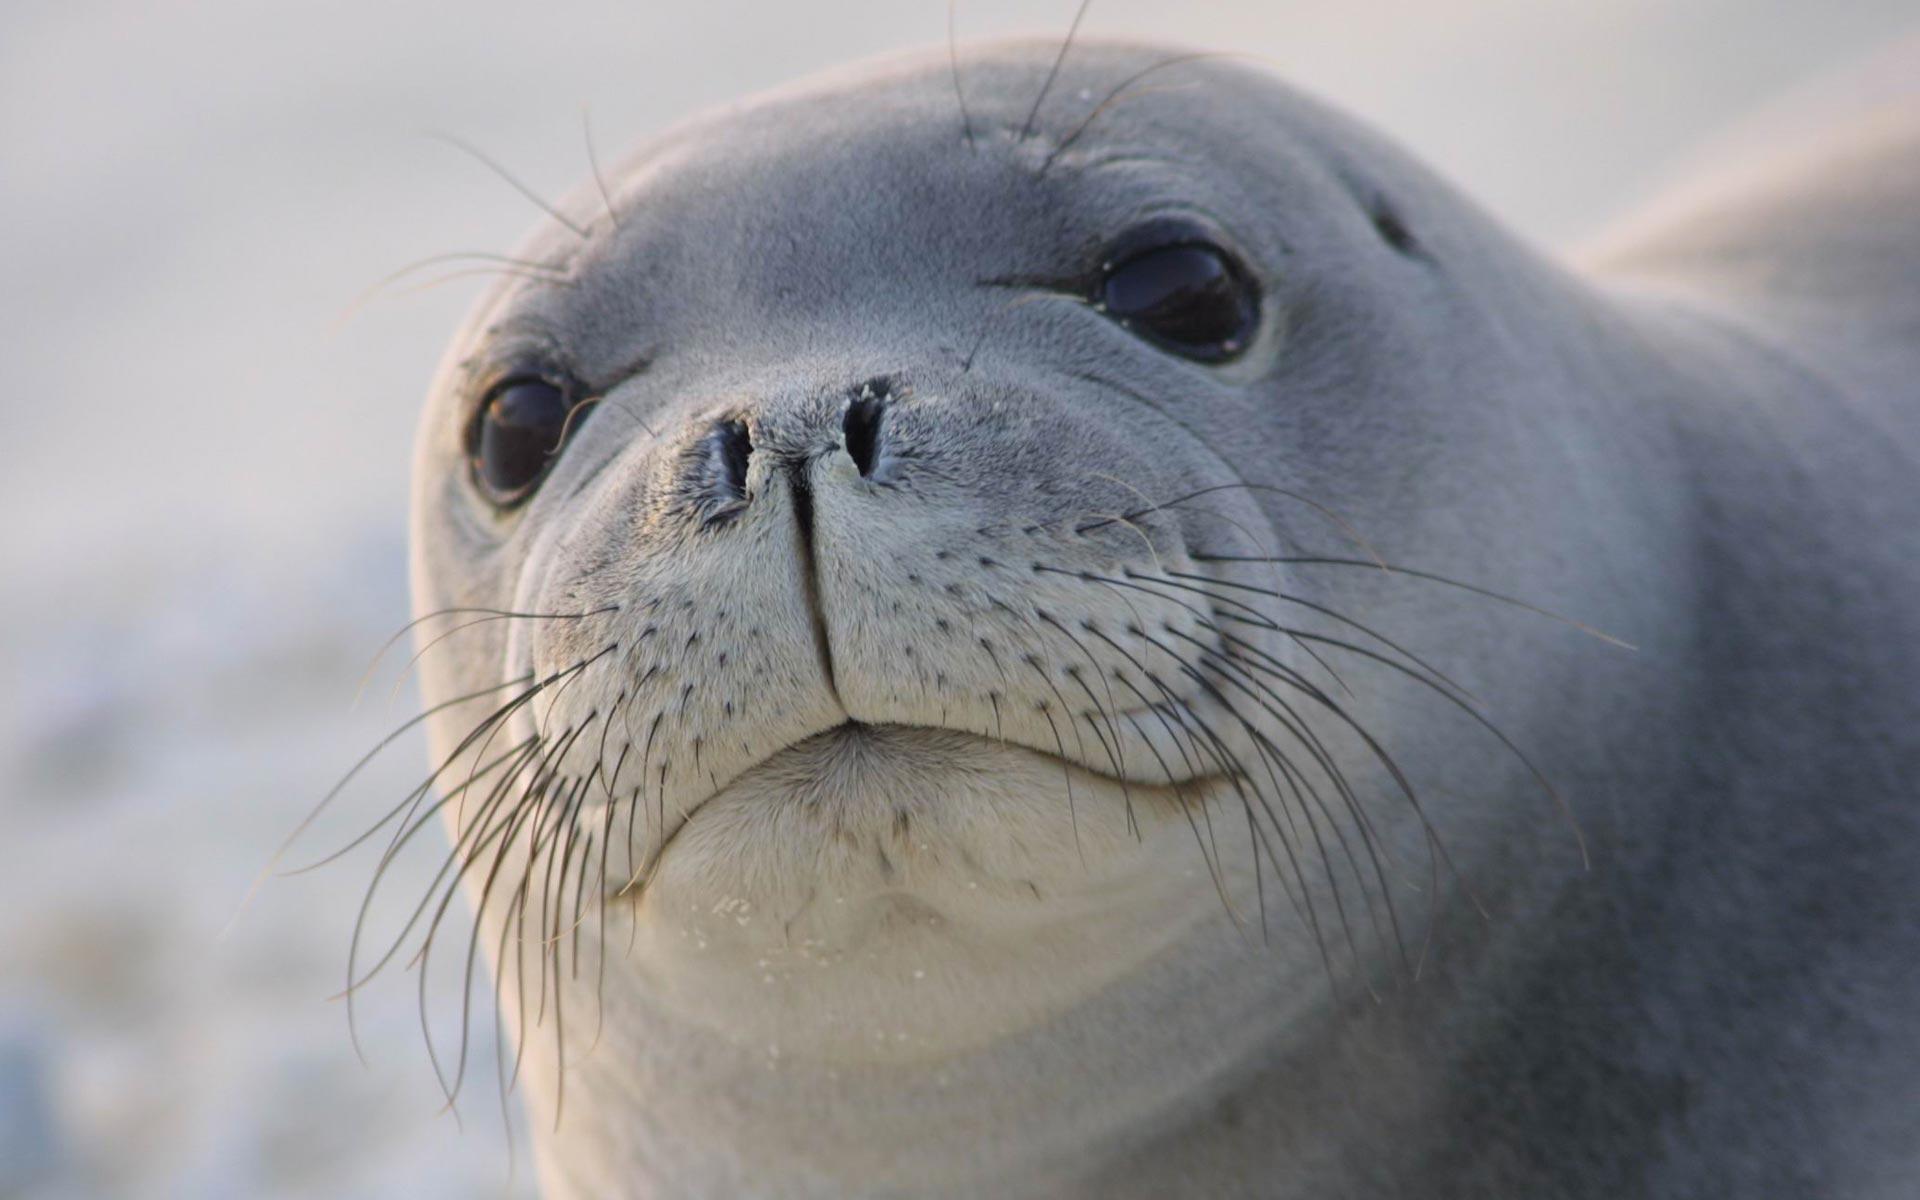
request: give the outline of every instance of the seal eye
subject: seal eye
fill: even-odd
[[[1198,241],[1150,248],[1106,268],[1101,286],[1100,307],[1123,325],[1170,350],[1196,360],[1213,362],[1226,360],[1240,353],[1249,341],[1257,319],[1258,297],[1245,272],[1218,247]]]
[[[565,432],[571,405],[563,388],[543,378],[522,376],[505,380],[491,390],[483,402],[472,436],[471,463],[475,480],[493,502],[504,507],[516,504],[530,495],[551,464]]]

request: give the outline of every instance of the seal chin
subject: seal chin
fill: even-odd
[[[1149,785],[1103,776],[1043,752],[955,730],[847,723],[788,746],[689,812],[631,900],[636,942],[630,968],[646,975],[648,1002],[727,1035],[807,1047],[814,1057],[862,1062],[937,1057],[989,1042],[1066,1010],[1175,944],[1197,921],[1218,919],[1221,913],[1181,805],[1198,812],[1213,784]]]

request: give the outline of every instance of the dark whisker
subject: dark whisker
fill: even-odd
[[[465,1074],[471,1014],[472,981],[477,961],[477,950],[484,927],[484,913],[499,872],[529,811],[523,797],[521,802],[513,805],[506,818],[494,824],[492,831],[475,844],[462,863],[460,875],[446,888],[440,909],[426,937],[429,944],[441,917],[456,894],[460,880],[480,859],[487,846],[497,837],[499,845],[482,885],[473,920],[473,929],[469,937],[462,974],[461,1048],[449,1099],[458,1095]],[[476,824],[485,824],[484,816]]]
[[[1157,510],[1178,506],[1207,495],[1229,490],[1241,490],[1273,493],[1305,504],[1333,524],[1347,537],[1369,553],[1383,569],[1390,569],[1372,546],[1349,520],[1334,510],[1296,491],[1275,485],[1235,482],[1204,487],[1175,498],[1126,514],[1119,518],[1108,518],[1077,528],[1076,532],[1083,534],[1120,520],[1130,520]]]
[[[1084,740],[1080,735],[1078,723],[1071,720],[1072,707],[1054,682],[1051,675],[1039,662],[1036,656],[1030,653],[1022,656],[1022,662],[1037,674],[1058,702],[1062,713],[1068,715],[1069,727],[1074,733],[1080,760],[1085,762],[1087,755]],[[1044,645],[1038,628],[1023,614],[1004,602],[990,598],[991,604],[1023,624],[1035,635],[1035,645]],[[1065,772],[1070,816],[1074,822],[1074,833],[1077,850],[1079,846],[1077,813],[1070,769]],[[1063,764],[1068,761],[1061,738],[1045,704],[1038,708],[1053,732]]]
[[[1477,701],[1472,692],[1402,645],[1371,627],[1323,605],[1286,593],[1253,585],[1203,576],[1169,569],[1163,573],[1171,579],[1194,581],[1214,587],[1230,588],[1262,595],[1307,609],[1364,634],[1404,657],[1468,699]],[[1213,600],[1227,600],[1205,587],[1190,587]],[[1128,578],[1143,580],[1150,578],[1128,570]],[[1353,691],[1342,682],[1342,687],[1350,696]],[[1168,582],[1166,586],[1180,587],[1184,585]]]
[[[1196,606],[1147,586],[1147,582],[1157,582],[1148,577],[1138,576],[1129,571],[1127,581],[1089,572],[1042,567],[1041,572],[1062,574],[1089,582],[1096,582],[1137,591],[1161,601],[1175,604],[1197,617],[1204,619],[1206,614]],[[1251,616],[1240,618],[1247,623],[1278,629],[1264,614],[1230,599],[1208,595],[1208,599],[1242,608]],[[1345,690],[1350,691],[1335,670],[1312,648],[1296,641],[1302,652],[1319,664]]]
[[[620,227],[620,222],[605,178],[602,172],[593,136],[589,109],[583,105],[581,110],[583,139],[591,171],[610,222],[617,231]]]
[[[488,154],[458,136],[435,130],[426,136],[459,149],[475,159],[582,240],[587,240],[589,236],[586,230],[571,220]]]
[[[543,802],[551,783],[543,781],[529,791],[500,824],[500,843],[482,883],[480,897],[475,907],[474,930],[469,939],[464,977],[470,981],[476,963],[478,940],[484,927],[484,915],[502,868],[520,831],[543,809]],[[506,968],[505,952],[507,933],[513,928],[511,920],[502,920],[501,945],[495,958],[503,972]],[[460,1066],[455,1077],[454,1090],[456,1095],[465,1070],[465,1035],[467,1012],[463,1007],[463,1040]],[[499,995],[496,989],[496,1023],[499,1024]],[[469,861],[478,862],[478,850]],[[518,888],[525,888],[525,876]],[[470,983],[466,992],[470,997]]]
[[[1087,684],[1077,668],[1069,670],[1067,674],[1083,691],[1094,708],[1106,720],[1112,743],[1111,748],[1096,726],[1094,732],[1101,741],[1113,770],[1114,778],[1119,781],[1130,828],[1134,826],[1134,808],[1132,795],[1128,786],[1120,735],[1112,720],[1112,714],[1118,707],[1114,702],[1111,685],[1100,670],[1097,661],[1084,644],[1069,630],[1047,612],[1036,610],[1036,615],[1040,620],[1056,629],[1074,645],[1088,665],[1100,676],[1107,694],[1107,701],[1104,707]]]
[[[969,149],[977,153],[978,148],[965,98],[960,68],[956,30],[956,16],[957,0],[949,0],[947,12],[947,35],[952,83],[963,125],[963,133]]]
[[[376,870],[363,897],[350,940],[347,967],[347,985],[339,997],[345,1001],[350,1036],[357,1047],[358,1043],[354,998],[359,988],[382,969],[401,949],[409,933],[426,909],[449,865],[462,859],[465,853],[462,839],[456,841],[440,871],[428,888],[422,900],[387,950],[364,976],[357,969],[359,946],[374,897],[386,869],[386,861]],[[509,791],[516,772],[525,765],[521,762],[505,776],[483,807],[490,812]],[[531,740],[529,754],[538,752],[538,740]],[[418,826],[400,842],[410,841]],[[435,809],[448,802],[444,798]],[[421,826],[429,818],[422,817]]]
[[[1040,171],[1043,175],[1059,156],[1080,138],[1097,119],[1117,103],[1129,89],[1149,76],[1173,67],[1201,60],[1249,56],[1232,52],[1202,52],[1185,54],[1166,59],[1135,72],[1113,87],[1097,105],[1056,146],[1043,162]]]
[[[339,849],[309,864],[283,872],[287,876],[305,874],[336,860],[363,843],[415,803],[483,733],[494,728],[534,694],[540,685],[534,685],[491,714],[404,800],[379,821]],[[526,676],[518,680],[470,694],[431,708],[414,718],[390,735],[359,761],[322,801],[288,840],[289,846],[372,758],[410,728],[429,718],[440,709],[526,682]]]
[[[453,845],[406,922],[377,961],[363,974],[357,971],[360,943],[373,901],[394,855],[391,851],[376,868],[363,895],[349,947],[347,985],[331,999],[347,1000],[385,967],[400,951],[414,927],[426,912],[447,875],[457,864],[464,870],[468,839],[464,833]],[[533,738],[503,756],[503,761],[511,761],[512,765],[495,784],[482,808],[488,812],[501,803],[512,787],[518,772],[539,752],[540,744]],[[442,798],[406,828],[396,841],[395,852],[411,842],[452,799],[451,795]]]
[[[1230,901],[1221,868],[1210,853],[1208,844],[1192,814],[1192,802],[1179,784],[1174,784],[1173,789],[1183,815],[1189,825],[1224,910],[1237,928],[1241,922]],[[1180,752],[1191,778],[1198,774],[1184,747],[1156,703],[1150,701],[1128,680],[1121,676],[1121,681],[1162,724],[1175,748]],[[1165,759],[1130,714],[1123,714],[1141,735],[1143,740],[1169,780],[1174,778]],[[1202,797],[1199,802],[1204,805],[1206,800]]]
[[[514,817],[525,807],[517,803],[511,807],[507,819],[497,823],[463,855],[459,871],[445,888],[419,949],[408,964],[417,971],[419,980],[417,1002],[421,1027],[429,1059],[445,1097],[445,1111],[454,1111],[468,1061],[471,985],[475,946],[483,928],[483,908],[476,910],[473,933],[468,938],[468,952],[462,974],[463,992],[461,1032],[458,1059],[450,1082],[442,1068],[427,1019],[425,992],[431,953],[440,925],[458,894],[460,882],[472,865],[497,837],[500,843],[495,855],[496,868],[510,850],[517,827]],[[483,821],[476,823],[476,830],[485,826]]]
[[[1330,808],[1304,774],[1295,769],[1269,737],[1249,723],[1246,731],[1268,752],[1275,755],[1319,847],[1344,928],[1347,923],[1338,888],[1313,813],[1317,808],[1338,842],[1367,908],[1377,939],[1396,948],[1404,965],[1406,952],[1390,888],[1375,845],[1375,839],[1358,800],[1333,759],[1308,726],[1272,687],[1263,683],[1229,655],[1221,654],[1188,637],[1202,651],[1202,664],[1219,673],[1277,721],[1304,748],[1338,791],[1367,851],[1393,931],[1390,944],[1380,926],[1372,894],[1347,836]],[[1346,933],[1352,950],[1351,929]]]
[[[379,649],[369,662],[356,691],[356,701],[380,663],[395,644],[424,622],[447,616],[482,616],[501,619],[557,620],[576,620],[619,610],[619,605],[612,605],[584,613],[524,613],[500,609],[480,607],[451,607],[424,614],[409,621],[383,642]]]
[[[1229,653],[1222,654],[1195,641],[1195,645],[1234,667],[1249,683],[1258,687],[1265,699],[1262,703],[1290,735],[1299,741],[1330,781],[1359,828],[1371,855],[1377,846],[1385,850],[1354,790],[1332,754],[1314,731],[1310,723],[1272,687],[1263,683],[1248,671],[1249,664],[1317,703],[1328,702],[1323,692],[1299,673],[1252,644],[1236,637],[1215,625],[1207,625],[1208,630],[1218,636]],[[1241,655],[1250,656],[1251,662],[1243,661]],[[1310,792],[1319,804],[1318,792]],[[1188,636],[1171,630],[1183,639]]]
[[[1336,639],[1297,630],[1301,636],[1371,659],[1397,671],[1440,695],[1497,739],[1531,774],[1536,783],[1557,806],[1575,839],[1581,855],[1583,869],[1592,869],[1584,836],[1571,807],[1538,766],[1495,724],[1472,706],[1454,695],[1439,683],[1384,656],[1362,647]]]
[[[1318,556],[1251,556],[1216,554],[1192,554],[1191,558],[1198,562],[1253,562],[1300,565],[1352,566],[1430,581],[1458,589],[1527,611],[1568,626],[1614,646],[1631,651],[1638,649],[1634,645],[1582,622],[1515,597],[1431,572],[1382,562]]]
[[[1369,855],[1375,858],[1377,868],[1377,857],[1373,850],[1373,840],[1370,829],[1364,821],[1363,811],[1359,807],[1358,800],[1330,755],[1319,744],[1304,721],[1299,720],[1296,713],[1296,719],[1292,723],[1282,722],[1293,734],[1304,745],[1315,758],[1317,763],[1333,782],[1337,790],[1341,793],[1343,801],[1355,817],[1356,823],[1361,828],[1364,839],[1368,847]],[[1192,613],[1203,626],[1220,633],[1216,625],[1197,609],[1175,598],[1167,597],[1174,603]],[[1381,877],[1386,903],[1389,905],[1389,918],[1395,929],[1395,944],[1402,947],[1402,956],[1404,960],[1404,944],[1398,934],[1398,924],[1397,917],[1393,915],[1391,904],[1391,893],[1384,891],[1384,876]],[[1263,755],[1267,752],[1267,748],[1271,747],[1271,743],[1243,718],[1234,713],[1257,743],[1265,743],[1261,746]],[[1098,576],[1094,576],[1089,573],[1085,577],[1116,587],[1129,586],[1120,580],[1113,580]],[[1220,696],[1216,690],[1208,686],[1208,690],[1225,706],[1230,713],[1234,712],[1232,705],[1226,701],[1224,696]],[[1152,641],[1166,653],[1173,654],[1170,648],[1154,639],[1148,638],[1142,629],[1142,637]],[[1174,654],[1175,661],[1180,662],[1184,670],[1191,672],[1191,667],[1179,655]],[[1103,639],[1125,655],[1126,651],[1111,640],[1106,638],[1102,635]],[[1320,801],[1315,790],[1313,794],[1315,803],[1320,805],[1324,813],[1325,809],[1324,802]],[[1317,697],[1322,696],[1318,689],[1309,689]],[[1326,812],[1328,819],[1332,822],[1332,813]],[[1344,834],[1339,834],[1340,840],[1345,843]],[[1284,771],[1292,772],[1290,767],[1283,767]],[[1334,828],[1338,834],[1338,827],[1336,822]],[[1277,747],[1273,747],[1273,752],[1278,753]],[[1312,815],[1307,813],[1310,824]],[[1082,574],[1073,572],[1062,572],[1069,574]],[[1169,626],[1169,632],[1176,632]],[[1195,646],[1201,646],[1199,642],[1195,642]],[[1203,652],[1208,648],[1202,646]],[[1307,787],[1312,791],[1310,783]],[[1305,783],[1303,778],[1299,783]],[[1325,703],[1332,703],[1326,699]],[[1148,593],[1157,595],[1159,593]],[[1363,895],[1365,890],[1363,886]]]
[[[1017,140],[1023,141],[1032,134],[1039,110],[1055,82],[1066,57],[1072,46],[1079,27],[1091,4],[1091,0],[1081,0],[1066,35],[1038,94],[1022,127]]]
[[[462,262],[487,264],[438,277],[423,288],[411,288],[400,294],[409,295],[448,282],[476,275],[504,274],[531,281],[565,285],[571,284],[569,271],[544,262],[488,252],[471,251],[442,253],[422,258],[391,272],[359,293],[340,312],[334,320],[334,328],[344,327],[362,310],[388,290],[408,277],[431,266]]]
[[[1240,780],[1253,781],[1241,760],[1207,721],[1189,707],[1182,720],[1191,719],[1206,734],[1208,742],[1234,764],[1229,778],[1249,816],[1249,825],[1257,848],[1263,848],[1284,886],[1289,874],[1300,883],[1300,898],[1295,902],[1313,936],[1331,987],[1336,978],[1316,906],[1293,844],[1256,785],[1251,796]],[[1144,638],[1165,654],[1227,714],[1246,727],[1246,722],[1220,692],[1171,647],[1145,632]],[[1251,820],[1251,808],[1256,801],[1268,815],[1268,822],[1285,852],[1287,863],[1283,866],[1259,824]]]
[[[1436,892],[1438,866],[1443,863],[1483,919],[1489,919],[1488,911],[1454,862],[1409,777],[1378,740],[1340,705],[1317,688],[1303,692],[1362,740],[1371,755],[1387,772],[1418,818],[1425,832],[1430,853],[1435,856]],[[1431,687],[1470,714],[1473,709],[1421,674],[1384,656],[1348,643],[1339,643],[1342,647],[1371,658]],[[1421,956],[1423,962],[1437,927],[1438,912],[1430,910]],[[1330,643],[1336,640],[1298,631],[1303,636]]]

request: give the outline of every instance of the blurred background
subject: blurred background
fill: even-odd
[[[0,393],[7,461],[0,477],[0,1023],[0,1197],[490,1196],[530,1192],[525,1158],[511,1170],[484,1036],[458,1122],[444,1107],[422,1044],[412,979],[395,972],[361,994],[362,1065],[337,1002],[355,910],[373,865],[366,855],[265,885],[242,913],[249,886],[302,816],[359,754],[415,711],[394,658],[354,703],[368,659],[406,620],[405,509],[411,428],[437,356],[483,279],[365,293],[397,267],[439,252],[508,249],[540,214],[472,160],[426,134],[443,130],[474,142],[548,195],[586,176],[582,109],[607,160],[681,115],[845,60],[945,38],[942,0],[671,4],[191,0],[170,4],[8,0],[0,14],[0,326],[9,373]],[[1591,0],[1270,0],[1182,4],[1097,0],[1084,33],[1154,37],[1263,54],[1294,81],[1381,125],[1538,244],[1573,246],[1772,102],[1890,43],[1918,19],[1911,0]],[[343,796],[341,817],[302,840],[289,863],[315,859],[367,824],[426,773],[422,746],[403,738]],[[1074,3],[959,0],[960,36],[1065,32]],[[394,896],[416,898],[436,859],[403,860]],[[457,1026],[457,988],[429,994],[433,1027]]]

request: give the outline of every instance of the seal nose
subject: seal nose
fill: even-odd
[[[710,419],[685,447],[679,489],[708,524],[722,523],[741,513],[753,500],[755,461],[803,480],[808,467],[843,448],[860,478],[885,483],[894,469],[895,457],[890,451],[890,409],[897,395],[887,380],[876,379],[851,388],[761,403]]]

